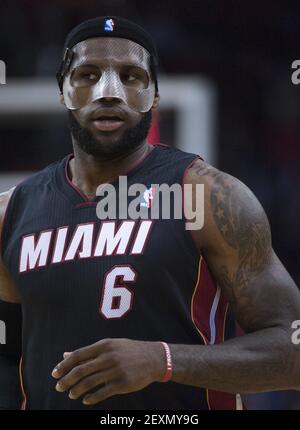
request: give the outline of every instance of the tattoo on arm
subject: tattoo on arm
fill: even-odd
[[[249,189],[238,180],[202,162],[193,165],[190,179],[196,183],[204,183],[205,187],[206,223],[202,231],[194,233],[194,237],[213,275],[233,306],[234,312],[237,319],[248,334],[234,339],[228,340],[218,345],[200,346],[190,346],[171,345],[174,368],[174,381],[229,392],[255,392],[291,388],[299,388],[300,381],[299,348],[291,342],[291,321],[299,319],[300,305],[300,297],[298,289],[272,249],[269,223],[263,209]]]
[[[276,270],[270,270],[275,255],[272,249],[270,228],[265,212],[251,191],[237,179],[200,161],[194,168],[194,174],[207,185],[206,202],[207,223],[204,235],[204,246],[202,250],[208,265],[233,306],[237,318],[246,331],[254,331],[262,324],[262,320],[272,313],[266,308],[274,298],[270,296],[269,285],[278,283],[272,273]]]
[[[266,215],[250,191],[244,186],[239,186],[239,181],[225,174],[220,173],[215,179],[211,192],[211,205],[215,223],[225,242],[236,251],[238,259],[237,267],[234,273],[230,273],[226,266],[222,266],[222,277],[227,288],[230,288],[234,297],[240,300],[247,295],[247,285],[249,281],[249,276],[261,270],[268,262],[270,258],[272,249],[271,242],[271,237],[269,225]]]

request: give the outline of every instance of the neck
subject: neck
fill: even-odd
[[[98,159],[91,155],[84,152],[75,144],[73,145],[74,151],[74,157],[69,164],[69,176],[73,184],[79,188],[89,199],[95,198],[97,189],[99,185],[113,181],[121,175],[125,175],[131,168],[145,157],[154,148],[145,141],[131,153],[114,159],[106,160]]]

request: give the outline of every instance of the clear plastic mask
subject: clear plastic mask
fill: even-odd
[[[134,111],[143,113],[149,111],[153,104],[155,96],[155,85],[150,76],[149,66],[150,62],[150,55],[146,49],[134,42],[126,39],[116,38],[94,38],[78,43],[73,49],[75,55],[69,70],[64,79],[63,86],[63,92],[65,103],[68,109],[73,110],[79,109],[101,99],[110,98],[118,99],[127,105]]]

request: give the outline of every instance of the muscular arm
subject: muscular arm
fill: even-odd
[[[0,344],[0,409],[20,409],[20,394],[18,366],[21,354],[21,315],[20,298],[18,293],[0,257],[0,320],[5,323],[6,331],[6,344]],[[5,210],[11,194],[11,191],[0,195],[0,233],[2,227]]]
[[[269,224],[263,209],[249,189],[238,180],[199,161],[191,168],[185,182],[205,184],[205,222],[203,230],[191,232],[211,271],[233,307],[236,317],[246,334],[218,345],[206,346],[189,346],[171,345],[174,364],[174,373],[173,380],[180,383],[204,387],[221,391],[246,393],[286,389],[300,389],[300,347],[291,342],[291,323],[300,319],[300,292],[272,249]]]
[[[266,216],[261,206],[248,188],[236,179],[199,161],[188,172],[184,180],[190,184],[205,184],[205,220],[203,229],[192,231],[197,246],[234,310],[236,317],[246,334],[217,345],[194,345],[170,344],[173,363],[173,382],[233,393],[248,393],[287,389],[300,389],[300,345],[294,345],[291,340],[291,323],[300,319],[300,293],[272,249],[270,229]],[[106,339],[64,355],[64,360],[56,366],[52,376],[58,380],[56,388],[59,392],[69,391],[70,399],[77,399],[82,396],[85,404],[92,405],[118,394],[124,394],[140,390],[155,381],[162,381],[165,371],[165,355],[160,342],[145,342],[126,339]],[[102,389],[94,390],[103,384]]]

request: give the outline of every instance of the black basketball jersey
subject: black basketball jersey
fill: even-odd
[[[2,258],[21,294],[23,317],[23,337],[21,371],[24,396],[23,409],[84,409],[115,410],[146,409],[151,410],[232,409],[236,409],[236,396],[171,382],[153,384],[138,392],[112,397],[93,407],[84,406],[80,400],[70,400],[67,393],[55,392],[56,381],[51,375],[54,366],[62,360],[64,351],[72,351],[106,338],[124,338],[147,341],[162,341],[179,344],[213,344],[223,341],[227,331],[226,320],[228,305],[202,257],[197,251],[184,219],[100,220],[95,212],[100,196],[90,202],[68,179],[68,164],[72,155],[33,175],[14,190],[7,209],[2,238]],[[152,184],[182,184],[185,171],[198,157],[173,148],[158,145],[126,174],[128,185],[139,183],[146,185],[146,192],[141,198],[141,206],[149,207],[149,193]]]

